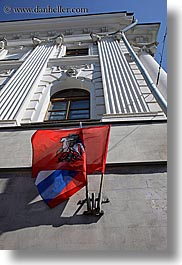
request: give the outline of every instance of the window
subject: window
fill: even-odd
[[[84,48],[80,49],[66,49],[66,56],[83,56],[88,55],[88,48]]]
[[[89,93],[85,90],[79,89],[69,89],[67,90],[59,91],[51,97],[51,101],[49,110],[48,111],[48,119],[51,120],[72,120],[89,119],[90,117],[90,97]]]

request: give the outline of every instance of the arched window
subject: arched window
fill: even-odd
[[[47,119],[52,120],[76,120],[89,119],[90,117],[90,95],[88,91],[81,89],[68,89],[66,90],[60,91],[54,94],[51,98],[50,106],[48,110],[48,114]]]

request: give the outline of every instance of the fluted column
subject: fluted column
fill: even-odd
[[[147,105],[140,90],[139,86],[129,65],[124,55],[118,42],[112,37],[106,37],[98,40],[98,45],[100,61],[104,93],[106,109],[106,114],[132,113],[148,112],[149,110]]]
[[[30,93],[32,86],[38,77],[42,69],[46,63],[55,45],[55,44],[47,42],[49,43],[40,43],[40,45],[36,46],[29,56],[3,88],[1,92],[1,114],[0,116],[2,120],[11,120],[15,119],[27,96]]]

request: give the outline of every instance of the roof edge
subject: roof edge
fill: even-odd
[[[9,23],[13,22],[28,21],[44,20],[51,19],[58,19],[58,18],[62,19],[66,18],[83,17],[93,16],[102,15],[119,14],[127,13],[125,14],[128,16],[134,16],[134,12],[120,11],[114,11],[112,12],[95,13],[84,14],[80,15],[68,16],[63,16],[45,17],[47,18],[43,17],[37,18],[21,19],[9,20],[5,20],[1,21],[0,19],[0,23]]]

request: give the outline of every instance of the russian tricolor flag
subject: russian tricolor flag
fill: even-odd
[[[52,208],[71,197],[71,196],[86,184],[85,181],[85,177],[82,172],[75,171],[71,170],[49,170],[45,171],[40,171],[36,179],[35,183],[39,192],[39,193],[45,202]]]
[[[91,127],[66,130],[37,130],[32,137],[33,156],[32,167],[32,177],[36,179],[35,183],[42,198],[51,208],[66,200],[79,190],[86,185],[86,181],[87,179],[86,174],[91,174],[95,172],[100,172],[104,173],[105,167],[108,144],[110,129],[110,125],[105,126]]]

